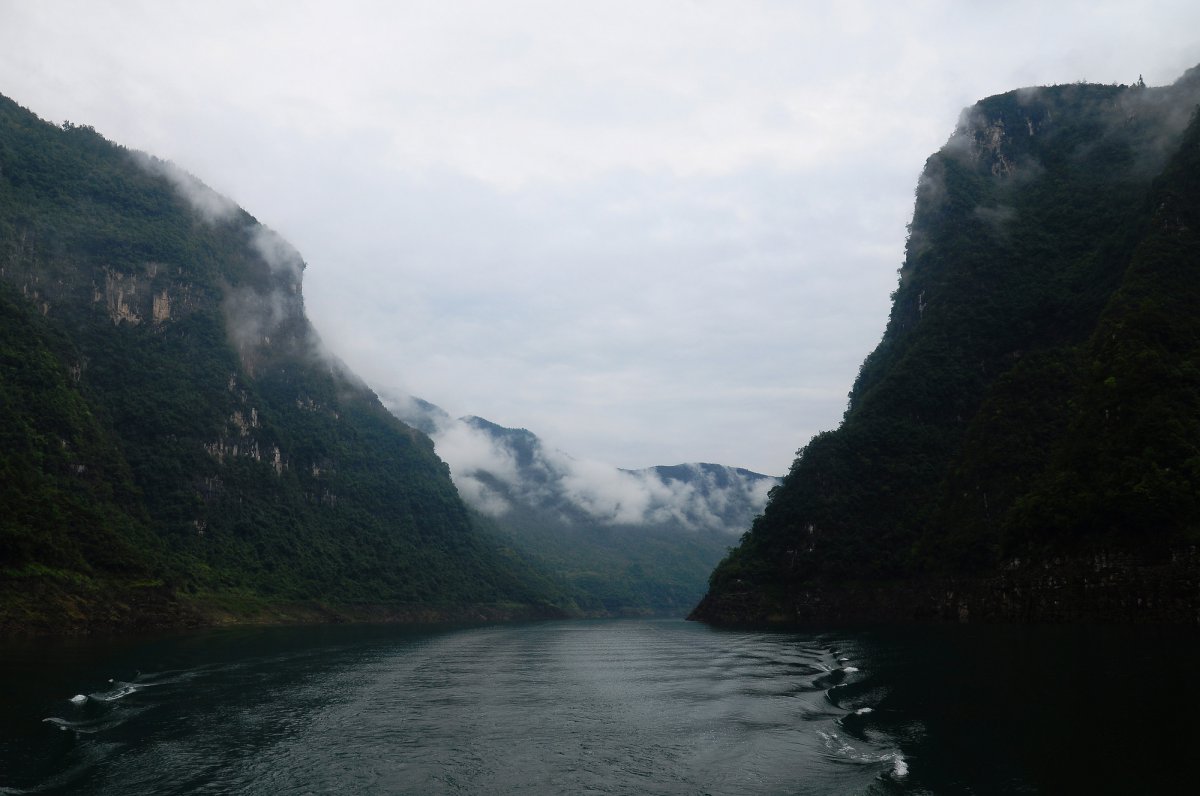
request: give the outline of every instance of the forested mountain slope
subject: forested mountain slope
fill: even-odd
[[[767,491],[780,480],[743,469],[701,462],[628,471],[604,463],[578,460],[545,444],[541,438],[526,429],[508,428],[478,417],[452,418],[438,407],[416,398],[385,402],[402,419],[432,435],[464,499],[528,556],[535,558],[566,588],[581,611],[591,615],[685,615],[703,595],[708,574],[765,504]]]
[[[929,159],[920,180],[909,241],[886,333],[862,366],[840,428],[812,438],[749,532],[711,576],[709,594],[692,615],[713,622],[785,622],[853,618],[1139,618],[1196,620],[1199,604],[1196,544],[1200,536],[1200,155],[1200,67],[1168,87],[1071,85],[1019,90],[987,99],[968,109],[945,147]]]
[[[308,605],[314,612],[372,610],[384,615],[426,618],[552,612],[563,599],[556,586],[499,541],[474,526],[429,438],[392,417],[369,389],[323,349],[303,311],[301,258],[288,244],[239,208],[172,166],[112,144],[88,127],[48,125],[8,99],[0,98],[0,600],[0,630],[78,630],[104,626],[210,621],[218,608],[244,614],[275,605]]]

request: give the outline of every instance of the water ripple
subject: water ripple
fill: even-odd
[[[869,668],[863,657],[816,636],[719,632],[684,622],[613,621],[522,625],[421,633],[345,630],[346,642],[275,649],[249,635],[245,654],[221,647],[215,659],[182,666],[145,662],[150,673],[111,681],[105,689],[75,688],[90,698],[43,719],[69,741],[45,755],[51,774],[34,776],[34,786],[73,787],[102,794],[363,792],[533,793],[859,793],[904,776],[908,766],[893,737],[864,710],[883,693],[869,685]]]

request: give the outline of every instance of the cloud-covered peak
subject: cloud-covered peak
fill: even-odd
[[[275,231],[258,223],[251,230],[251,243],[255,250],[263,259],[274,274],[281,274],[289,278],[294,282],[299,282],[305,266],[303,259],[294,246]]]
[[[543,444],[542,440],[526,429],[511,429],[475,416],[454,419],[433,404],[411,397],[384,399],[390,410],[403,420],[431,435],[439,455],[449,464],[455,482],[465,500],[479,510],[493,516],[503,516],[519,505],[542,512],[551,511],[560,521],[609,525],[672,526],[692,531],[705,530],[741,534],[766,503],[768,492],[779,479],[724,465],[698,463],[625,470],[608,463],[576,458]]]

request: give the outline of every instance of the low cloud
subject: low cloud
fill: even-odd
[[[1010,206],[998,205],[993,207],[977,206],[974,210],[974,214],[994,231],[998,233],[1003,231],[1006,225],[1016,217],[1016,210]]]
[[[483,514],[495,517],[500,517],[510,512],[513,507],[511,503],[496,491],[476,478],[467,475],[454,478],[455,484],[464,500]]]
[[[604,525],[672,525],[692,531],[711,530],[739,534],[746,530],[751,519],[765,506],[769,491],[779,480],[720,465],[694,464],[626,471],[607,463],[574,457],[544,445],[538,437],[522,429],[508,429],[477,418],[452,418],[435,406],[407,396],[383,397],[388,408],[403,420],[430,433],[439,455],[447,462],[463,499],[478,510],[492,516],[504,516],[517,504],[558,512],[563,521],[583,520]]]
[[[302,257],[295,247],[272,229],[260,224],[251,229],[251,243],[257,253],[261,256],[273,273],[290,277],[292,281],[299,282],[305,265]]]
[[[234,344],[243,354],[255,347],[271,345],[271,336],[284,322],[301,311],[298,305],[298,298],[281,291],[260,292],[248,287],[229,291],[222,306],[225,312],[227,333]]]
[[[298,250],[278,233],[254,220],[233,201],[210,188],[198,179],[174,164],[134,150],[130,155],[140,167],[166,180],[174,190],[205,223],[212,224],[231,222],[241,216],[251,249],[257,253],[273,277],[282,277],[282,285],[266,290],[244,287],[228,290],[223,306],[228,335],[247,363],[253,367],[254,351],[271,345],[271,338],[286,320],[304,316],[304,307],[300,289],[305,263]],[[304,335],[311,355],[337,368],[348,378],[358,380],[337,356],[331,353],[313,330],[306,329]]]
[[[174,164],[139,151],[132,151],[131,155],[135,163],[148,172],[164,178],[169,182],[179,196],[206,222],[212,224],[232,220],[240,209],[236,203],[212,189],[197,178]]]

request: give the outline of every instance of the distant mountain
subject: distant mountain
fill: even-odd
[[[529,430],[508,428],[478,417],[453,418],[433,404],[417,399],[384,400],[397,416],[432,436],[439,454],[449,463],[456,485],[466,501],[513,539],[523,552],[541,561],[562,581],[580,609],[593,614],[685,614],[703,593],[708,573],[761,510],[778,479],[741,469],[714,464],[685,464],[626,471],[607,464],[578,460],[546,446]]]
[[[1169,87],[1073,85],[1023,89],[988,98],[967,110],[947,144],[928,160],[919,183],[906,254],[884,339],[863,363],[840,428],[813,437],[741,544],[720,564],[694,617],[711,622],[793,622],[855,619],[1165,619],[1195,622],[1200,606],[1195,584],[1200,577],[1200,251],[1200,66]]]
[[[475,526],[428,437],[393,418],[365,385],[324,349],[304,314],[301,258],[289,245],[245,212],[172,165],[112,144],[88,127],[47,124],[6,98],[0,98],[0,544],[0,631],[85,631],[101,627],[216,621],[221,615],[430,618],[560,614],[567,605],[554,583],[498,539]]]

